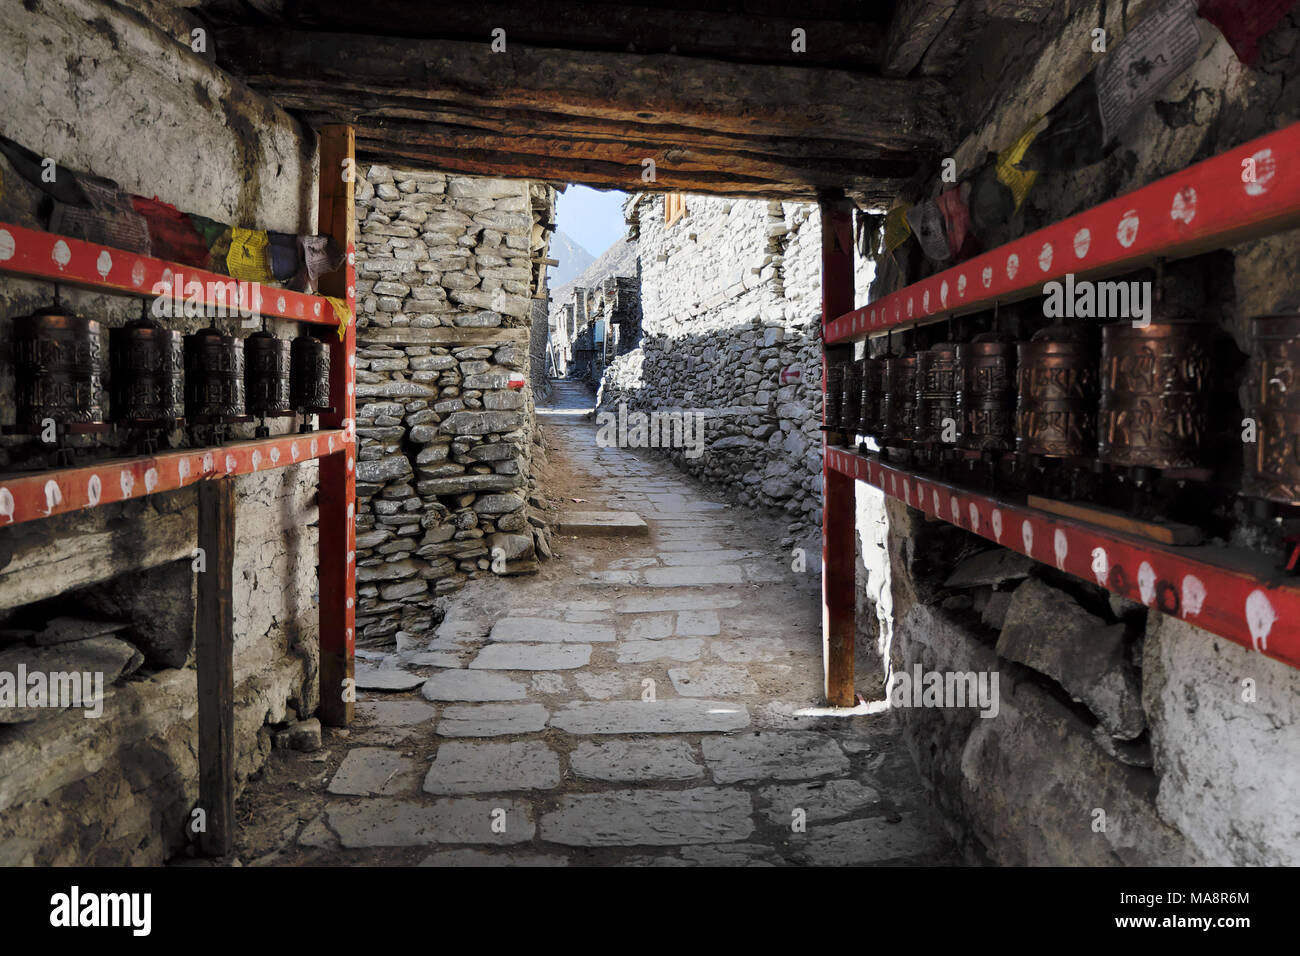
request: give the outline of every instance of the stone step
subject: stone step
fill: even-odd
[[[637,513],[626,511],[584,511],[582,512],[569,512],[561,517],[558,528],[558,534],[580,536],[647,536],[649,532],[648,525]]]

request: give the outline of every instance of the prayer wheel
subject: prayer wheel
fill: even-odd
[[[840,419],[842,404],[844,373],[844,366],[840,363],[834,362],[828,359],[825,366],[826,374],[824,402],[824,424],[827,429],[836,431],[840,430]]]
[[[110,330],[110,409],[113,421],[119,424],[141,426],[168,426],[185,417],[183,337],[181,333],[164,329],[148,317],[143,316],[123,327]]]
[[[213,326],[184,338],[185,384],[185,402],[187,418],[196,423],[221,423],[246,416],[245,405],[244,358],[243,341],[236,336],[223,334]]]
[[[941,343],[928,350],[916,352],[915,438],[919,444],[939,444],[945,441],[946,422],[952,423],[947,432],[949,441],[955,442],[957,434],[956,424],[957,360],[957,346],[951,343]]]
[[[864,358],[862,362],[862,383],[858,432],[863,435],[879,436],[883,425],[882,416],[883,358]]]
[[[289,341],[280,339],[266,331],[259,331],[244,341],[245,365],[245,389],[248,413],[260,417],[291,415],[290,388],[290,372],[291,350]]]
[[[882,380],[884,435],[886,445],[901,446],[910,445],[914,434],[913,424],[915,417],[917,366],[916,352],[905,355],[891,355],[884,358]]]
[[[290,377],[290,405],[299,412],[314,413],[330,410],[330,356],[328,346],[323,341],[305,333],[293,339],[291,346]]]
[[[1165,320],[1138,327],[1128,322],[1109,325],[1103,329],[1100,402],[1098,421],[1100,461],[1110,465],[1164,469],[1194,468],[1203,465],[1205,439],[1209,429],[1208,382],[1211,365],[1211,326],[1192,320]]]
[[[1255,421],[1255,442],[1244,442],[1245,464],[1242,485],[1242,494],[1289,505],[1300,505],[1300,424],[1300,315],[1266,315],[1252,319],[1252,346],[1247,375],[1246,417]]]
[[[850,433],[850,444],[852,444],[852,433],[856,432],[860,416],[863,381],[863,370],[861,361],[850,360],[844,363],[844,377],[842,386],[841,409],[839,421],[841,430]]]
[[[1096,416],[1098,381],[1098,365],[1095,341],[1081,329],[1056,325],[1041,330],[1028,341],[1018,345],[1019,389],[1017,416],[1017,450],[1024,454],[1063,458],[1091,456],[1096,450]]]
[[[15,383],[16,424],[21,428],[39,430],[47,419],[59,425],[104,424],[104,410],[102,402],[103,348],[101,326],[98,321],[80,317],[58,304],[54,304],[13,320],[13,348]]]
[[[956,404],[961,447],[982,452],[1012,451],[1015,444],[1015,407],[1014,344],[1009,338],[996,333],[983,333],[970,342],[957,346],[958,380]]]

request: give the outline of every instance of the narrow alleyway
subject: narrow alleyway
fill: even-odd
[[[952,863],[958,859],[925,799],[892,715],[834,717],[816,714],[821,691],[819,578],[814,571],[793,573],[777,521],[726,505],[650,453],[597,447],[589,389],[558,381],[547,406],[538,410],[551,471],[546,492],[566,513],[616,511],[645,519],[641,534],[558,534],[553,557],[537,576],[475,580],[449,600],[447,616],[429,643],[358,652],[358,722],[347,732],[326,731],[322,750],[278,750],[240,801],[240,860],[246,864],[657,865]]]

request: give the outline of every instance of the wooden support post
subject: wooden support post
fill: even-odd
[[[198,493],[198,542],[204,564],[197,583],[196,654],[198,702],[199,806],[204,814],[204,829],[199,834],[201,851],[210,856],[224,856],[232,851],[234,832],[234,662],[233,568],[235,539],[234,480],[228,477],[200,482]]]
[[[339,452],[321,459],[319,489],[320,717],[327,725],[345,727],[353,719],[354,685],[355,571],[355,368],[355,236],[354,181],[356,175],[354,130],[350,126],[332,125],[320,129],[318,230],[333,237],[347,253],[345,267],[321,278],[321,294],[345,299],[354,317],[342,336],[329,332],[332,415],[321,416],[323,427],[343,428],[347,436]]]
[[[830,706],[852,707],[856,702],[854,683],[855,628],[855,559],[854,536],[855,512],[854,479],[827,466],[824,440],[824,467],[822,583],[825,695]],[[822,304],[823,326],[854,308],[852,203],[844,198],[828,198],[821,201],[822,241]],[[828,355],[823,350],[823,406]]]

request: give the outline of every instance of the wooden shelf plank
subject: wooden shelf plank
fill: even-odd
[[[254,283],[244,285],[247,302],[237,298],[241,283],[229,276],[102,245],[0,222],[0,272],[99,291],[151,297],[159,283],[172,288],[176,275],[204,284],[203,304],[208,307],[233,306],[236,317],[241,306],[257,315],[335,326],[339,323],[332,306],[325,298]],[[215,288],[230,289],[237,290],[222,302],[212,293]]]
[[[0,527],[182,488],[209,479],[265,471],[336,454],[342,455],[348,474],[355,470],[355,430],[350,421],[342,428],[273,437],[204,448],[172,450],[151,456],[104,460],[84,465],[39,472],[0,475]]]
[[[896,327],[924,323],[1040,294],[1045,282],[1062,279],[1069,272],[1086,278],[1132,271],[1160,258],[1182,258],[1300,225],[1300,175],[1291,159],[1300,154],[1300,123],[1295,123],[990,251],[885,296],[875,302],[826,322],[823,335],[827,345],[855,340]]]
[[[1300,582],[1270,567],[1267,558],[1259,553],[1219,547],[1169,547],[1101,527],[976,493],[841,448],[826,448],[826,468],[868,483],[910,506],[1128,598],[1181,619],[1252,650],[1300,669]]]

